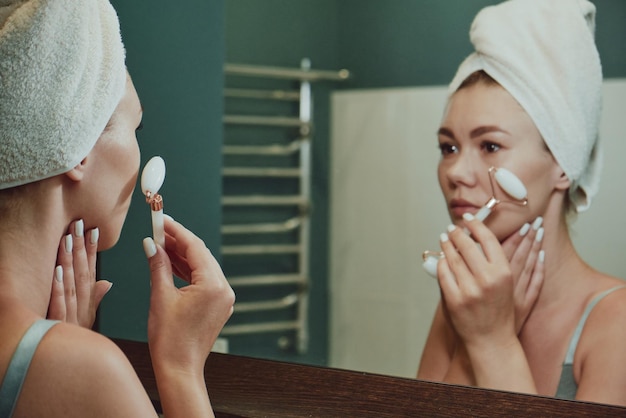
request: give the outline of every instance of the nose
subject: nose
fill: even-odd
[[[456,157],[447,161],[442,161],[440,169],[442,169],[445,176],[452,186],[460,186],[473,187],[478,183],[479,173],[485,171],[482,167],[481,162],[466,153],[461,152],[455,156]]]

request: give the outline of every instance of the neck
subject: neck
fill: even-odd
[[[571,239],[568,225],[561,213],[561,205],[550,205],[544,216],[544,237],[542,248],[545,252],[545,266],[544,283],[535,307],[544,307],[560,303],[571,296],[572,289],[579,289],[585,287],[580,285],[583,280],[592,276],[592,270],[578,254]]]
[[[45,317],[49,302],[52,282],[60,240],[66,232],[67,224],[60,200],[60,187],[38,187],[36,193],[27,193],[19,197],[20,201],[19,209],[5,212],[0,222],[0,293],[2,300],[14,300],[39,315]],[[48,186],[53,185],[55,181],[49,181]]]

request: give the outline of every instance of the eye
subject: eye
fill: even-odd
[[[501,149],[500,145],[497,144],[489,141],[486,141],[481,144],[481,148],[488,153],[494,153]]]
[[[448,143],[440,143],[438,147],[439,147],[442,156],[453,154],[458,152],[458,147],[455,145]]]

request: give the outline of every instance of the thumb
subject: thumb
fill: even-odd
[[[94,294],[94,302],[96,307],[100,305],[101,301],[111,288],[113,284],[106,280],[100,280],[95,283]]]
[[[159,290],[174,287],[171,264],[167,255],[164,250],[156,245],[152,238],[148,237],[143,240],[144,251],[148,259],[151,275],[151,283],[153,290]]]

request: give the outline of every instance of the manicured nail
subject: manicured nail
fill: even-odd
[[[467,212],[462,215],[463,219],[467,221],[470,221],[474,219],[474,215],[468,212]]]
[[[95,244],[98,242],[99,236],[99,230],[96,226],[96,228],[92,229],[90,233],[90,242],[91,244]]]
[[[440,241],[443,242],[447,242],[449,238],[447,234],[446,233],[442,233],[440,236]]]
[[[539,261],[542,263],[544,262],[545,258],[545,252],[544,250],[540,250],[538,257],[539,257]]]
[[[73,239],[71,234],[67,234],[65,237],[65,248],[66,252],[71,253],[73,249]]]
[[[528,232],[530,228],[530,224],[529,223],[525,223],[521,228],[519,232],[519,233],[521,236],[525,236]]]
[[[113,283],[111,282],[109,282],[109,286],[105,294],[109,292],[111,289],[113,285]]]
[[[456,225],[452,224],[450,224],[449,226],[448,224],[447,230],[448,232],[452,232],[456,229]]]
[[[75,224],[75,235],[78,237],[82,237],[84,233],[84,224],[82,219],[80,220],[78,220]]]
[[[540,216],[536,218],[532,225],[533,230],[538,230],[541,225],[542,225],[543,220],[544,219]]]
[[[143,241],[143,245],[144,251],[148,259],[155,255],[157,251],[156,246],[152,238],[149,237],[145,237]]]
[[[61,265],[57,265],[55,269],[55,280],[58,282],[62,283],[63,281],[63,269]]]
[[[539,230],[538,230],[535,238],[536,242],[541,242],[544,234],[544,228],[539,228]]]

